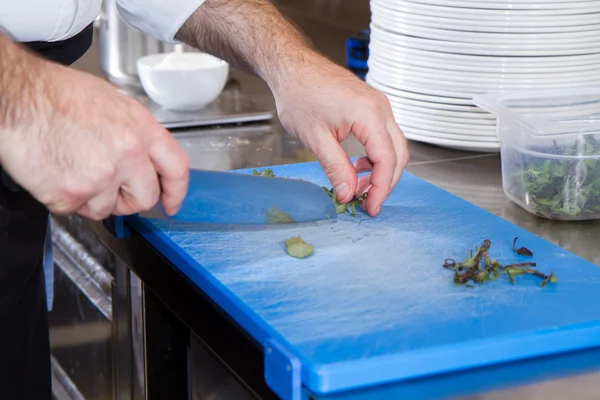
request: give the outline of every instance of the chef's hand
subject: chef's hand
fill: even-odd
[[[274,92],[277,102],[278,113],[284,127],[289,132],[296,137],[315,154],[334,188],[338,200],[345,203],[351,200],[355,193],[361,193],[370,187],[366,204],[367,212],[373,216],[378,214],[383,202],[398,182],[409,159],[407,141],[396,122],[387,97],[366,84],[348,71],[315,54],[309,57],[310,65],[298,64],[296,68]],[[353,166],[340,144],[352,133],[365,147],[367,157],[360,157]],[[358,180],[357,173],[372,172]]]
[[[25,53],[14,45],[0,41],[0,63],[9,59],[14,62],[2,65],[4,76],[13,74],[11,79],[0,79],[0,95],[5,101],[0,101],[0,164],[12,179],[53,212],[59,214],[76,213],[94,219],[101,219],[111,215],[126,215],[148,210],[160,199],[167,213],[172,214],[178,209],[187,191],[188,167],[187,155],[169,133],[159,125],[140,103],[119,93],[108,83],[84,73],[44,61]]]
[[[306,37],[268,0],[206,0],[186,21],[176,34],[177,39],[226,60],[235,67],[254,72],[268,83],[276,98],[278,114],[286,130],[297,137],[315,154],[335,189],[338,200],[347,203],[357,191],[361,192],[370,186],[366,203],[367,211],[374,216],[378,214],[382,204],[400,178],[409,158],[406,140],[395,121],[387,98],[344,69],[334,64],[314,51]],[[367,156],[352,165],[340,144],[351,133],[365,146]],[[371,176],[358,182],[357,173],[372,171]]]

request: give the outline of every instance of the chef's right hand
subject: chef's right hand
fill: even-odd
[[[27,67],[16,64],[21,81],[13,82],[14,89],[9,90],[11,83],[2,82],[4,93],[0,93],[0,107],[6,108],[8,99],[8,111],[0,109],[0,164],[13,180],[56,214],[76,213],[94,219],[101,219],[111,215],[126,215],[148,210],[160,199],[166,212],[173,215],[179,208],[187,191],[189,171],[187,155],[168,131],[164,129],[140,103],[120,93],[110,84],[88,74],[38,59],[27,54]]]

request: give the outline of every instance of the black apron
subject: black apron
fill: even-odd
[[[48,210],[25,191],[16,186],[0,167],[0,258],[0,393],[0,398],[8,400],[51,400],[51,382],[50,353],[44,273],[42,263],[48,215]],[[62,64],[69,65],[78,60],[91,46],[94,28],[90,25],[78,35],[65,41],[52,43],[38,42],[22,43],[27,47],[45,58]]]

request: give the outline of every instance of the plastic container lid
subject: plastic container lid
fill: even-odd
[[[544,138],[555,139],[560,136],[569,135],[595,134],[600,133],[600,86],[593,87],[577,87],[566,90],[555,90],[519,91],[478,95],[473,98],[474,104],[498,117],[500,124],[507,122],[514,123],[532,138]]]

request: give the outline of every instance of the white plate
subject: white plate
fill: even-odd
[[[600,45],[591,43],[588,43],[581,47],[563,45],[549,46],[537,46],[487,45],[456,42],[448,42],[407,36],[398,34],[388,33],[389,36],[381,35],[381,28],[371,24],[371,41],[374,43],[380,43],[391,48],[402,48],[448,54],[472,56],[499,57],[525,57],[529,58],[536,57],[550,57],[584,55],[596,55],[600,54]]]
[[[591,79],[595,77],[600,77],[600,67],[593,71],[586,70],[578,72],[561,72],[541,74],[505,73],[487,73],[468,71],[459,71],[445,70],[445,65],[439,64],[437,68],[431,67],[417,66],[400,62],[394,63],[384,63],[380,62],[374,57],[370,57],[368,63],[369,69],[375,69],[383,73],[390,75],[417,74],[453,80],[463,80],[467,78],[468,82],[477,83],[500,82],[519,83],[541,83],[549,81],[556,82],[579,82]],[[373,54],[378,55],[378,45],[373,44]]]
[[[390,87],[373,80],[372,74],[367,74],[366,80],[367,84],[383,93],[387,95],[394,96],[430,103],[432,107],[440,105],[440,107],[447,106],[470,107],[474,107],[472,99],[463,99],[431,95]]]
[[[409,97],[411,95],[405,92],[402,96],[390,93],[385,93],[386,96],[392,101],[421,109],[431,109],[437,111],[450,111],[459,115],[464,115],[470,118],[481,119],[485,117],[494,118],[487,112],[474,105],[470,106],[463,105],[447,104],[431,101],[420,100]]]
[[[479,141],[496,141],[497,137],[495,125],[485,126],[480,126],[467,124],[453,123],[438,121],[433,119],[421,118],[416,114],[402,110],[392,105],[392,109],[400,127],[407,126],[431,130],[439,133],[440,137],[446,137],[454,139],[469,138]]]
[[[451,97],[471,98],[476,94],[501,91],[534,89],[535,90],[584,87],[596,84],[600,84],[600,78],[594,77],[591,79],[578,82],[557,82],[547,81],[536,83],[527,83],[519,84],[508,82],[471,83],[466,80],[460,81],[456,79],[450,80],[433,76],[420,76],[417,74],[408,74],[395,76],[391,76],[383,73],[378,70],[369,70],[369,72],[375,80],[388,86],[426,93]]]
[[[457,118],[452,119],[448,117],[439,117],[434,114],[433,115],[421,112],[421,110],[412,110],[404,108],[401,104],[390,102],[392,108],[395,112],[413,120],[419,120],[419,122],[429,123],[430,121],[435,124],[434,126],[443,130],[449,129],[448,132],[454,133],[460,135],[464,134],[465,135],[492,136],[496,136],[496,124],[494,120],[489,124],[480,124],[476,120],[457,117]]]
[[[441,91],[434,91],[438,93],[429,93],[433,91],[428,89],[425,91],[417,87],[409,85],[404,85],[404,87],[394,87],[384,81],[378,81],[376,76],[374,76],[372,72],[368,72],[366,78],[366,82],[374,88],[383,92],[388,93],[413,96],[412,98],[422,99],[424,100],[446,104],[464,105],[471,106],[473,105],[472,99],[474,96],[470,95],[458,97],[453,93]]]
[[[370,51],[368,63],[370,64],[374,62],[392,67],[399,63],[416,67],[434,68],[463,73],[505,74],[536,75],[545,75],[555,73],[568,73],[583,74],[598,71],[598,65],[600,62],[600,53],[598,56],[598,61],[592,63],[579,65],[562,65],[560,60],[555,57],[556,65],[528,67],[523,67],[498,60],[492,65],[491,59],[489,67],[480,62],[469,62],[469,58],[463,57],[466,60],[462,63],[458,61],[452,61],[436,62],[435,58],[435,54],[429,57],[424,57],[420,55],[410,54],[405,48],[401,51],[396,51],[389,45],[379,42],[371,42],[369,50]]]
[[[496,44],[513,44],[530,45],[556,43],[557,44],[580,44],[586,42],[597,42],[600,33],[600,29],[576,32],[542,33],[492,33],[472,32],[425,27],[403,22],[401,18],[395,18],[394,15],[379,11],[377,6],[373,6],[374,13],[376,12],[374,20],[378,25],[385,26],[387,30],[401,34],[436,40],[453,41],[469,43]]]
[[[423,24],[437,24],[437,27],[458,30],[464,30],[482,32],[530,32],[534,33],[572,31],[583,31],[591,29],[597,29],[599,22],[596,15],[590,16],[580,16],[573,21],[573,18],[564,17],[556,19],[539,18],[522,20],[512,19],[485,20],[477,19],[471,19],[451,18],[436,16],[429,14],[424,15],[406,10],[402,12],[379,0],[371,0],[371,6],[372,20],[376,20],[379,14],[374,10],[374,6],[381,6],[382,12],[386,15],[393,15],[397,18],[401,18],[404,23],[423,26]]]
[[[464,54],[456,54],[427,50],[402,47],[402,51],[398,53],[398,46],[394,43],[387,41],[380,40],[376,37],[375,39],[371,39],[370,42],[379,46],[386,51],[379,54],[389,58],[394,58],[397,54],[408,56],[419,56],[436,62],[451,63],[460,65],[491,66],[502,66],[538,68],[557,66],[564,66],[597,65],[600,61],[600,52],[586,55],[555,56],[547,57],[522,56],[518,57],[495,56]]]
[[[409,76],[415,78],[441,80],[471,87],[482,85],[486,87],[503,87],[512,86],[550,84],[567,84],[580,85],[591,80],[600,80],[600,68],[596,71],[591,72],[589,71],[578,74],[547,74],[535,77],[529,77],[517,74],[488,74],[447,71],[428,68],[421,68],[408,65],[397,64],[393,67],[370,60],[369,64],[369,69],[374,71],[383,79],[394,79]]]
[[[496,118],[491,116],[491,114],[481,109],[474,105],[468,106],[465,105],[461,106],[452,105],[453,109],[442,108],[438,106],[449,106],[445,104],[422,101],[416,101],[411,99],[407,99],[385,90],[381,91],[387,96],[390,101],[401,105],[405,108],[442,117],[455,118],[467,118],[475,120],[471,123],[480,123],[487,124],[487,122],[478,122],[483,121],[495,120]]]
[[[424,123],[399,114],[394,114],[394,115],[399,126],[403,132],[407,131],[412,132],[416,129],[428,133],[424,136],[440,139],[460,141],[475,142],[482,144],[496,144],[498,141],[497,137],[490,135],[477,136],[473,132],[469,133],[456,133],[443,128],[438,127],[434,125]]]
[[[402,131],[407,139],[428,143],[444,147],[469,151],[480,152],[499,152],[501,144],[492,142],[481,142],[465,140],[457,140],[438,138],[430,136],[427,130],[412,128],[408,128]]]
[[[412,26],[408,26],[392,19],[380,17],[374,20],[378,26],[383,26],[389,31],[394,33],[426,39],[450,42],[467,43],[489,45],[503,45],[510,46],[514,45],[523,46],[547,46],[554,44],[563,46],[572,45],[578,47],[585,47],[593,43],[597,44],[600,33],[600,29],[580,32],[567,32],[557,37],[541,37],[531,38],[523,37],[524,34],[509,34],[462,32],[448,30],[427,28]],[[577,33],[582,35],[575,36]],[[549,36],[552,34],[544,34]]]
[[[411,37],[387,31],[381,26],[374,22],[371,22],[371,40],[376,41],[380,40],[388,44],[393,46],[455,54],[466,54],[496,56],[557,56],[583,54],[596,54],[600,52],[600,47],[598,43],[584,42],[579,46],[574,46],[570,44],[510,45],[479,44],[473,43],[451,42]]]
[[[484,143],[493,142],[497,142],[497,136],[492,132],[479,132],[475,130],[455,129],[444,126],[441,126],[434,121],[423,120],[412,118],[399,112],[394,109],[394,115],[401,129],[410,128],[425,129],[431,131],[431,136],[441,138],[456,140],[471,140]]]
[[[424,114],[428,114],[444,120],[444,118],[460,119],[463,120],[468,119],[472,121],[469,123],[488,125],[495,123],[496,118],[489,113],[475,106],[469,107],[465,106],[458,110],[452,110],[435,107],[440,103],[432,103],[412,100],[394,96],[393,94],[385,93],[391,103],[399,105],[408,110],[417,111]]]
[[[462,31],[458,29],[461,24],[471,24],[467,20],[453,29],[423,26],[416,23],[407,22],[404,17],[399,17],[381,12],[377,12],[375,10],[371,22],[393,33],[435,40],[470,43],[489,44],[498,45],[502,44],[519,45],[548,45],[552,43],[563,45],[572,44],[581,46],[588,42],[598,41],[598,34],[600,27],[576,32],[532,33],[490,32],[482,32]]]
[[[453,7],[461,7],[485,9],[496,9],[523,10],[538,9],[542,10],[555,9],[562,9],[583,8],[593,6],[597,4],[595,0],[565,2],[564,0],[546,0],[542,2],[532,2],[531,0],[491,1],[461,0],[410,0],[415,3]]]
[[[486,114],[473,112],[466,112],[442,110],[416,106],[405,102],[405,100],[396,98],[388,95],[389,100],[393,107],[417,114],[424,117],[436,119],[437,121],[472,125],[477,126],[496,126],[496,118],[490,114]]]
[[[570,17],[574,18],[600,12],[600,5],[596,2],[588,3],[578,7],[558,8],[550,9],[546,8],[528,9],[505,8],[501,9],[494,8],[462,7],[434,4],[423,2],[407,0],[394,0],[393,4],[388,1],[380,3],[390,9],[402,11],[409,10],[411,12],[428,15],[442,16],[446,18],[456,18],[461,19],[468,18],[480,20],[499,19],[522,20],[531,20],[539,18],[551,18]]]
[[[394,15],[394,20],[399,23],[415,26],[458,31],[473,32],[477,33],[481,32],[486,33],[509,34],[528,33],[533,33],[537,34],[544,33],[577,32],[596,30],[600,29],[600,23],[594,22],[584,24],[560,26],[531,26],[516,25],[511,23],[497,24],[487,24],[476,21],[470,21],[458,27],[456,23],[451,20],[425,16],[413,15]],[[372,20],[378,22],[380,17],[381,13],[372,14]]]
[[[475,152],[480,153],[500,153],[500,147],[492,147],[492,148],[481,146],[477,144],[465,146],[463,145],[456,145],[444,143],[429,143],[442,147],[454,150],[467,151]]]
[[[486,9],[455,7],[449,7],[425,4],[401,0],[395,0],[393,3],[386,0],[371,0],[371,4],[380,5],[392,11],[415,14],[427,15],[461,20],[466,19],[492,21],[536,22],[545,20],[549,22],[569,20],[576,23],[590,20],[593,13],[598,13],[598,4],[596,3],[588,7],[575,7],[567,9],[544,9],[525,10],[505,9],[501,10],[495,9]]]
[[[585,14],[598,13],[600,7],[598,2],[579,3],[576,7],[548,8],[541,7],[524,9],[520,8],[507,7],[501,8],[483,8],[475,6],[456,6],[450,5],[446,2],[437,2],[406,0],[395,0],[392,2],[384,0],[381,4],[385,4],[389,9],[404,10],[409,9],[412,11],[422,13],[426,15],[438,15],[450,18],[454,17],[463,18],[467,16],[477,19],[484,18],[488,19],[509,18],[522,18],[533,19],[541,17],[546,17],[548,18],[566,16],[574,16]]]

